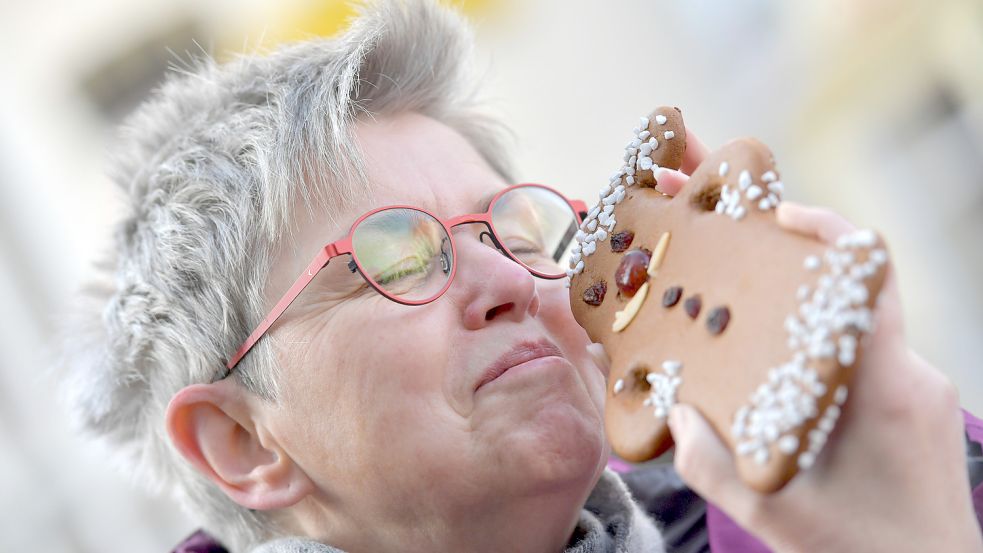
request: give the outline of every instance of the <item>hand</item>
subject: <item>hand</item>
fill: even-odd
[[[876,329],[865,341],[864,352],[839,423],[815,465],[775,494],[763,495],[748,488],[738,477],[731,452],[695,408],[679,404],[670,412],[669,423],[676,445],[674,467],[687,484],[777,551],[983,551],[980,530],[973,511],[964,459],[962,425],[957,393],[946,377],[907,348],[894,267],[890,267],[875,311]],[[853,226],[833,212],[784,202],[776,214],[781,227],[833,244],[839,235],[853,230]],[[659,178],[659,190],[672,196],[679,191],[707,150],[691,132],[687,133],[687,161],[680,172],[664,171]]]

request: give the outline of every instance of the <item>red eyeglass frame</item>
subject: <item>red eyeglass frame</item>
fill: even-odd
[[[480,223],[486,225],[500,250],[539,278],[554,279],[565,277],[565,273],[550,275],[535,270],[518,260],[505,248],[501,247],[491,219],[493,210],[498,199],[506,193],[518,188],[533,187],[545,189],[564,199],[574,212],[578,228],[587,214],[587,204],[580,200],[571,200],[553,188],[541,184],[523,183],[507,187],[493,196],[485,212],[461,215],[448,219],[441,218],[427,210],[419,207],[406,205],[393,205],[376,208],[360,216],[351,226],[346,236],[321,248],[305,270],[243,343],[227,363],[225,372],[219,379],[226,378],[241,360],[255,345],[317,275],[332,259],[341,255],[350,255],[365,281],[379,293],[392,300],[405,305],[422,305],[436,300],[448,289],[455,276],[457,264],[456,245],[451,232],[452,228],[465,224]],[[424,213],[440,223],[450,239],[452,259],[451,271],[444,286],[433,296],[427,299],[414,301],[398,298],[381,289],[365,272],[353,249],[352,241],[355,230],[363,220],[381,211],[391,209],[410,209]]]

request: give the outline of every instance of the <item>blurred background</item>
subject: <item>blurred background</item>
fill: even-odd
[[[968,408],[983,414],[983,119],[983,2],[976,0],[829,0],[822,2],[786,2],[778,0],[612,0],[604,2],[557,0],[472,0],[461,5],[476,26],[479,58],[494,105],[515,131],[523,178],[555,185],[571,195],[589,199],[620,164],[621,150],[639,116],[664,103],[682,107],[688,125],[712,147],[738,135],[755,135],[773,148],[791,199],[830,206],[861,225],[877,228],[888,237],[898,270],[911,344],[955,381]],[[39,0],[32,2],[0,2],[0,211],[0,303],[5,309],[0,349],[0,551],[91,552],[112,550],[165,552],[196,527],[165,500],[151,498],[124,482],[108,461],[108,452],[74,434],[45,374],[58,313],[91,270],[91,261],[107,247],[110,226],[122,205],[102,166],[116,126],[180,60],[205,53],[224,59],[237,52],[261,50],[305,37],[337,33],[353,10],[344,2],[332,0],[210,1]]]

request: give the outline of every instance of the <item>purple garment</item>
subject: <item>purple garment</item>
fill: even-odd
[[[203,530],[198,530],[192,534],[174,549],[171,553],[228,553],[228,550],[225,548]]]
[[[983,422],[964,410],[964,417],[967,435],[970,440],[978,444],[983,445]],[[983,483],[980,483],[972,492],[972,498],[974,507],[979,523],[983,528]]]
[[[769,549],[752,535],[745,531],[724,513],[713,505],[707,503],[707,523],[711,551],[715,553],[772,553]],[[983,422],[963,409],[966,436],[972,441],[983,445]],[[971,491],[974,506],[978,519],[983,527],[983,483]]]

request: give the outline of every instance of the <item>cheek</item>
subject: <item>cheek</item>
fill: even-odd
[[[290,374],[297,376],[291,399],[303,414],[297,423],[307,426],[296,433],[304,438],[296,441],[295,446],[317,451],[307,456],[315,463],[329,451],[332,460],[317,467],[322,474],[322,481],[329,483],[340,474],[360,483],[370,476],[378,482],[389,481],[410,466],[420,466],[412,460],[425,452],[430,441],[454,431],[453,425],[458,424],[445,392],[445,369],[450,361],[451,348],[445,337],[453,335],[451,318],[441,309],[402,306],[383,300],[377,302],[368,301],[359,309],[338,314],[319,328],[308,328],[309,346],[305,354],[291,356]]]
[[[548,281],[538,285],[537,290],[540,296],[541,302],[539,317],[555,336],[572,346],[577,346],[578,351],[586,347],[591,342],[585,330],[576,322],[569,304],[569,291],[563,284],[563,279],[555,281]]]
[[[569,304],[569,291],[563,284],[562,280],[545,282],[538,287],[541,301],[541,307],[538,317],[567,356],[579,370],[594,403],[602,412],[604,403],[606,368],[599,367],[587,351],[587,347],[591,341],[585,330],[576,322]]]

